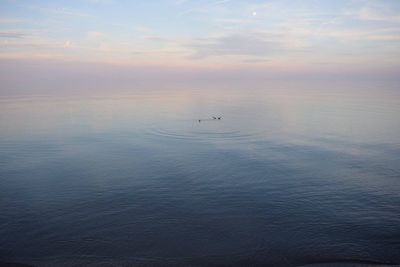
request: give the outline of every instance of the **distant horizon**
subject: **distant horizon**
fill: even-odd
[[[400,77],[396,71],[386,71],[354,72],[350,73],[345,71],[333,73],[325,70],[319,70],[318,72],[304,71],[302,73],[259,68],[247,69],[234,68],[230,69],[208,68],[193,68],[149,66],[144,67],[120,65],[52,61],[42,60],[1,60],[0,65],[0,81],[2,85],[0,91],[0,97],[31,95],[55,95],[86,94],[92,95],[137,92],[141,90],[168,89],[176,88],[185,89],[223,87],[234,89],[249,86],[258,88],[262,87],[269,88],[273,85],[292,83],[302,88],[308,84],[313,88],[317,82],[325,89],[335,84],[342,84],[346,87],[353,83],[373,85],[379,89],[382,82],[383,87],[394,88],[400,84]]]

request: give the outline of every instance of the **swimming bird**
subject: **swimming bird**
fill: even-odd
[[[198,122],[200,123],[201,121],[199,118]]]
[[[221,120],[221,117],[218,117],[218,120]]]
[[[214,120],[217,119],[215,116],[212,117]]]

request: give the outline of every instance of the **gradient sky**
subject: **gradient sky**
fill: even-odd
[[[232,0],[172,0],[132,1],[124,0],[36,1],[0,0],[0,63],[16,60],[37,60],[51,64],[57,62],[124,65],[136,68],[190,68],[257,71],[269,70],[294,73],[308,73],[324,71],[328,73],[343,72],[350,73],[389,73],[393,76],[398,74],[400,63],[400,0],[250,0],[246,1]],[[5,68],[3,63],[0,70]]]

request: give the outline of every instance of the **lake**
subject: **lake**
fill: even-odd
[[[25,263],[40,266],[296,266],[321,263],[400,264],[400,86],[393,82],[289,82],[267,81],[260,84],[215,84],[153,88],[134,88],[128,91],[111,90],[105,93],[1,96],[0,105],[0,261]]]

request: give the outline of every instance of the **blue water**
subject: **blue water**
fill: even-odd
[[[189,87],[139,89],[100,95],[26,96],[1,97],[0,106],[0,261],[33,264],[40,266],[292,266],[331,262],[400,263],[400,91],[397,83],[297,83],[293,82],[256,85]],[[222,120],[213,120],[211,116],[222,116]]]

